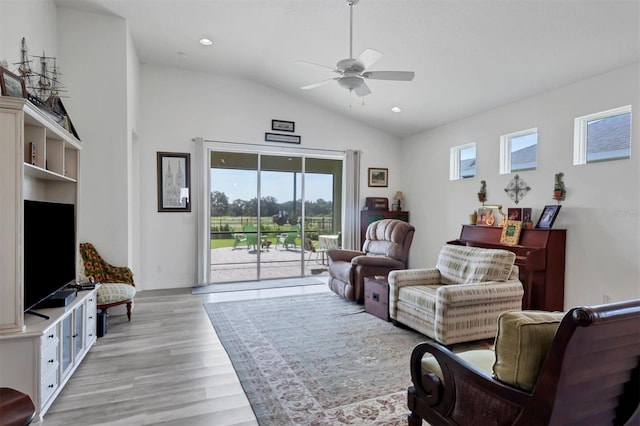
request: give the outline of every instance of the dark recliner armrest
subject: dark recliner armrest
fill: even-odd
[[[364,252],[359,251],[349,250],[331,249],[326,252],[327,256],[330,260],[334,262],[339,261],[349,262],[355,257],[364,255]]]
[[[404,263],[395,259],[386,257],[376,256],[371,256],[362,255],[352,258],[351,262],[353,266],[370,267],[379,267],[399,269],[403,269],[406,265]]]

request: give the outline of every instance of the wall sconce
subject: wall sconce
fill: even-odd
[[[394,196],[394,200],[397,200],[397,208],[396,206],[397,211],[401,211],[402,210],[401,205],[401,201],[405,200],[404,199],[404,197],[402,191],[397,191],[395,195]]]

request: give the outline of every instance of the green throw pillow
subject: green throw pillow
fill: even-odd
[[[539,373],[559,324],[564,316],[564,312],[528,311],[501,313],[498,322],[498,331],[495,343],[495,362],[493,366],[493,371],[496,378],[501,381],[526,391],[531,391],[535,386]]]

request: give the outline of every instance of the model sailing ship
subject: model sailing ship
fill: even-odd
[[[66,112],[60,101],[60,94],[65,91],[59,80],[59,75],[57,67],[56,58],[46,56],[44,52],[42,56],[30,56],[39,59],[40,67],[39,72],[34,71],[31,65],[33,61],[30,58],[26,44],[25,37],[21,39],[20,62],[14,64],[18,66],[18,72],[24,79],[28,94],[28,100],[41,109],[46,109],[55,120],[64,127],[64,121],[66,116]]]

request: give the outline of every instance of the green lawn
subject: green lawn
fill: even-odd
[[[233,247],[234,239],[211,239],[210,242],[210,248],[213,249],[218,248]],[[300,237],[296,238],[296,243],[299,248],[300,245]],[[273,242],[275,245],[275,238],[270,236],[269,240]]]
[[[233,245],[233,239],[211,239],[210,241],[210,245],[211,249],[228,247],[232,247]]]

